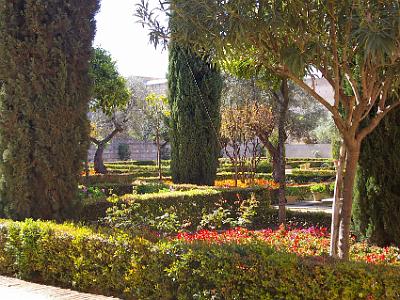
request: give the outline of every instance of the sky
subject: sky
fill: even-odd
[[[149,43],[147,32],[141,25],[137,23],[137,19],[133,16],[136,10],[135,5],[141,0],[101,0],[101,8],[96,18],[97,24],[97,30],[94,45],[102,47],[109,52],[117,63],[118,69],[121,75],[127,77],[132,75],[161,78],[165,78],[168,64],[168,55],[166,51],[162,51],[161,48],[154,49],[154,46]],[[158,0],[150,0],[150,2],[158,2]]]

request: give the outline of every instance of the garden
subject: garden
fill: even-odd
[[[122,77],[111,55],[105,49],[92,47],[99,1],[54,0],[33,2],[19,1],[0,1],[0,120],[0,275],[96,294],[131,299],[400,299],[400,154],[399,81],[400,8],[396,1],[313,1],[305,2],[175,0],[152,9],[145,0],[136,5],[135,17],[149,32],[150,42],[169,49],[168,95],[155,94],[140,80]],[[154,160],[133,160],[129,144],[119,143],[117,160],[106,159],[104,153],[115,139],[128,137],[152,143],[156,150]],[[318,150],[311,158],[288,156],[289,143],[331,143],[332,157],[324,158]],[[292,204],[313,203],[323,206],[332,202],[324,211],[290,209]],[[316,89],[314,79],[323,77],[330,87],[330,97]],[[170,19],[165,27],[159,19],[163,13]],[[88,154],[90,144],[95,150],[91,158]]]

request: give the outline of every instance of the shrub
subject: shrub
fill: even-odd
[[[103,188],[92,186],[87,187],[82,185],[79,185],[79,197],[83,200],[89,201],[91,202],[95,202],[106,199],[106,195],[107,191]]]
[[[286,188],[286,196],[294,196],[298,198],[298,200],[305,200],[310,199],[310,194],[309,185],[287,185]],[[277,203],[277,201],[273,202],[276,203]]]
[[[129,145],[125,143],[122,143],[118,145],[118,153],[119,159],[121,159],[123,161],[129,160],[131,155],[130,148],[129,150]]]
[[[335,180],[336,172],[333,170],[304,170],[294,169],[293,171],[292,169],[292,174],[288,174],[286,175],[287,181],[291,182],[299,183],[318,182],[322,182],[331,181]]]
[[[300,257],[293,254],[278,252],[263,241],[214,243],[174,241],[163,240],[153,243],[141,238],[134,238],[118,235],[109,236],[97,233],[88,228],[27,220],[22,223],[4,222],[0,229],[0,274],[17,275],[23,279],[32,279],[48,284],[53,284],[90,292],[95,292],[130,299],[282,299],[400,299],[400,287],[398,283],[400,271],[398,267],[351,262],[340,262],[321,257]]]
[[[98,175],[94,175],[87,177],[81,177],[80,179],[80,183],[89,186],[89,185],[110,184],[132,184],[133,181],[139,177],[134,174],[117,174],[119,175],[113,174],[96,174]]]
[[[325,184],[314,184],[310,186],[310,191],[313,193],[326,193],[328,190],[328,186]]]
[[[105,220],[107,225],[130,230],[139,228],[143,226],[149,226],[153,229],[156,229],[158,223],[153,221],[167,213],[176,215],[177,222],[188,228],[194,229],[200,226],[202,220],[207,214],[211,217],[214,213],[214,220],[223,213],[234,220],[237,220],[244,215],[242,210],[247,204],[245,202],[253,196],[259,203],[256,209],[256,215],[262,215],[269,209],[270,201],[270,192],[266,189],[257,187],[255,188],[244,188],[222,189],[200,188],[193,190],[174,191],[163,193],[156,193],[140,195],[125,195],[121,197],[109,198],[112,205],[108,210]],[[224,220],[225,222],[231,224],[228,220],[227,216]],[[87,210],[91,211],[90,206]]]
[[[218,188],[202,187],[191,185],[172,185],[170,192],[139,195],[128,195],[113,198],[113,202],[103,201],[96,203],[90,202],[86,203],[79,217],[86,221],[94,221],[106,217],[106,212],[109,208],[108,221],[109,225],[131,228],[144,223],[149,224],[166,213],[176,213],[180,224],[190,228],[195,229],[199,226],[202,219],[215,213],[215,218],[219,215],[215,210],[226,210],[226,226],[232,225],[240,219],[242,206],[250,199],[253,193],[259,203],[247,226],[253,228],[278,227],[277,210],[270,208],[268,204],[276,202],[276,194],[274,190],[269,190],[261,187],[241,188]],[[287,223],[296,226],[330,226],[331,218],[330,214],[312,212],[308,213],[287,211]],[[309,184],[304,186],[288,186],[288,195],[298,195],[299,199],[309,199],[311,196]],[[122,189],[129,186],[107,186]],[[143,222],[143,216],[148,219]],[[113,189],[112,193],[117,194]],[[241,222],[241,226],[246,225]]]
[[[156,182],[154,183],[143,183],[135,186],[135,192],[138,194],[146,194],[153,193],[166,192],[170,191],[169,186],[161,182]]]

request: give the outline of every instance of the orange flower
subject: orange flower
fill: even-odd
[[[251,179],[247,179],[243,181],[242,180],[238,180],[237,185],[238,187],[245,188],[255,186],[259,186],[268,187],[274,189],[278,187],[278,184],[273,181],[264,179],[254,179],[254,181],[253,182]],[[217,187],[235,187],[235,180],[231,179],[226,179],[224,180],[217,180],[214,185]]]

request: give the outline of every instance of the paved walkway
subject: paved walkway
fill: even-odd
[[[13,278],[6,277],[0,276],[0,300],[48,300],[52,299],[73,300],[99,300],[118,299],[116,298],[108,297],[84,293],[80,293],[75,291],[64,289],[32,283]]]
[[[286,204],[286,208],[289,210],[305,212],[319,212],[332,213],[332,204],[331,204],[333,199],[325,199],[321,201],[308,201],[298,202],[291,204]],[[278,205],[273,207],[278,208]]]

